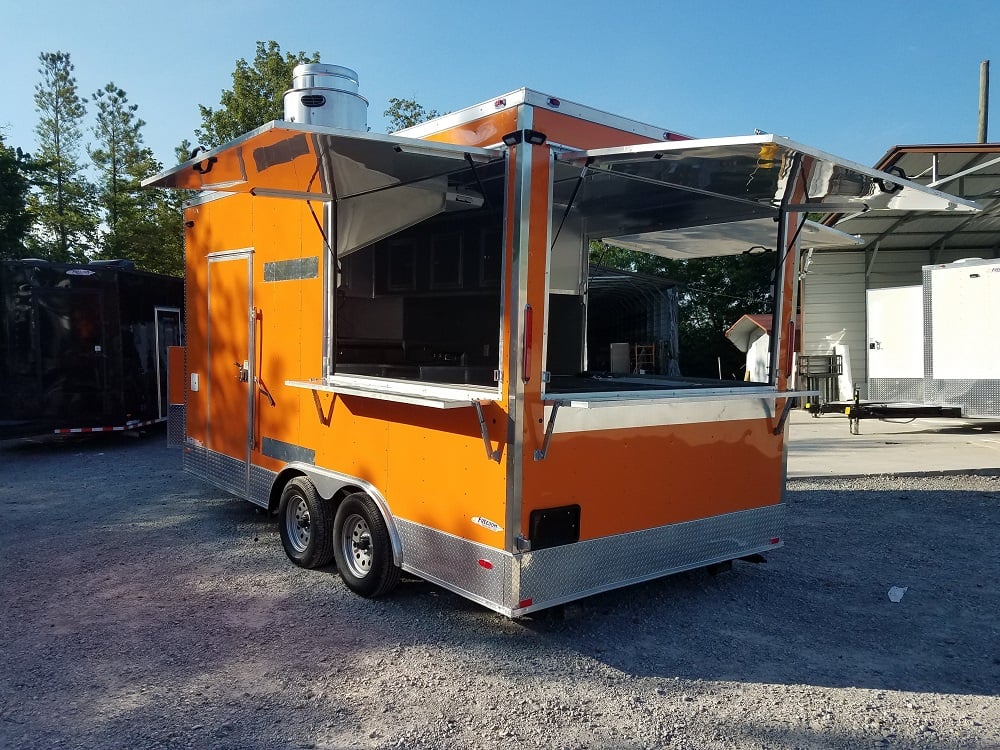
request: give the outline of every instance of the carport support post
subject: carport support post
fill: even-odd
[[[983,60],[980,65],[979,113],[978,124],[978,143],[987,143],[988,119],[989,91],[989,60]]]

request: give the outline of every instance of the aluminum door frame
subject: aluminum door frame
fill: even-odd
[[[213,323],[211,313],[207,317],[207,332],[206,351],[208,365],[206,369],[206,449],[208,456],[210,480],[246,499],[250,498],[253,439],[254,391],[252,385],[255,381],[254,363],[255,337],[253,298],[253,248],[212,252],[205,257],[208,263],[206,274],[206,296],[207,310],[211,312],[211,269],[213,263],[245,261],[247,278],[245,319],[247,338],[245,361],[247,365],[246,398],[246,431],[242,467],[233,466],[240,461],[212,449],[212,380],[211,375]],[[226,481],[227,475],[242,473],[242,486],[234,486]],[[218,462],[218,472],[212,471],[211,465]]]
[[[165,400],[162,396],[165,392],[163,388],[166,373],[162,372],[160,357],[161,341],[160,317],[161,313],[171,313],[176,314],[177,318],[178,341],[174,345],[181,345],[182,337],[182,320],[180,308],[161,306],[155,306],[154,311],[154,346],[156,353],[156,379],[158,408],[157,413],[158,420],[163,420],[168,417],[169,397],[168,392]],[[168,353],[164,349],[165,360]]]

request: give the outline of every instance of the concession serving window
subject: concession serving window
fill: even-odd
[[[314,212],[327,247],[323,373],[317,378],[288,384],[318,390],[331,390],[442,407],[497,396],[500,364],[501,268],[506,171],[505,151],[453,145],[286,122],[272,122],[214,152],[208,152],[196,166],[167,172],[155,185],[308,200],[323,211]]]
[[[859,240],[804,218],[809,213],[853,212],[884,209],[972,211],[975,205],[890,175],[844,161],[776,135],[663,142],[635,146],[557,153],[553,181],[553,269],[573,265],[560,256],[576,258],[576,268],[585,269],[590,242],[596,240],[611,246],[676,260],[746,257],[767,253],[773,260],[772,289],[787,289],[781,277],[786,268],[784,252],[791,238],[781,237],[782,218],[790,212],[801,218],[789,228],[802,248],[851,245]],[[756,383],[733,379],[684,377],[685,359],[677,350],[676,319],[679,287],[672,294],[651,287],[651,279],[638,276],[632,302],[626,307],[625,277],[614,280],[616,308],[605,310],[610,279],[592,271],[580,274],[577,286],[553,275],[550,290],[547,366],[551,374],[545,393],[563,400],[605,398],[611,395],[642,397],[654,391],[682,395],[697,389],[704,395],[730,389],[736,392],[773,392],[775,367],[767,383]],[[598,334],[608,315],[622,319],[625,308],[633,318],[632,328]],[[773,295],[773,312],[780,311],[783,301]]]

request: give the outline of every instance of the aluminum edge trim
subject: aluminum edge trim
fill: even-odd
[[[252,267],[253,247],[207,253],[205,257],[207,265],[206,274],[206,295],[207,311],[211,310],[211,268],[213,263],[243,259],[247,259],[248,265]],[[212,428],[211,409],[211,402],[212,381],[207,370],[204,374],[205,402],[205,413],[206,423],[205,436],[206,450],[211,441]],[[212,315],[206,314],[206,329],[207,335],[206,348],[207,362],[211,363],[212,357],[211,345],[212,337]],[[248,448],[245,459],[247,466],[246,484],[244,490],[243,496],[248,499],[249,493],[249,474],[250,452]],[[248,421],[248,430],[252,424]],[[190,384],[186,383],[186,391]]]
[[[246,462],[246,495],[251,497],[251,480],[252,455],[256,444],[256,434],[254,418],[254,405],[256,390],[256,313],[254,305],[254,269],[253,256],[252,252],[246,256],[247,264],[247,309],[244,313],[246,318],[248,342],[247,351],[248,372],[246,386],[247,411]]]
[[[791,271],[793,282],[791,286],[791,319],[795,321],[798,308],[798,298],[801,282],[799,277],[801,256],[799,241],[796,237],[795,246],[791,251],[793,255]],[[782,469],[781,500],[783,504],[787,502],[787,492],[788,460],[791,424],[791,420],[787,419],[784,424],[782,433],[779,437],[782,441]],[[794,353],[795,333],[794,329],[788,345]],[[793,377],[798,377],[791,373],[787,374],[786,385],[791,382]],[[777,402],[775,401],[774,405],[777,410]],[[798,383],[796,378],[796,387]]]
[[[602,110],[530,89],[524,89],[525,103],[548,110],[619,130],[645,136],[661,141],[668,133],[687,140],[691,137],[669,129],[631,119]],[[552,106],[549,102],[550,98],[559,100],[559,106]]]
[[[545,257],[544,294],[543,298],[541,348],[540,395],[544,401],[547,390],[543,375],[547,370],[548,357],[549,305],[551,291],[551,266],[553,250],[552,244],[553,232],[552,226],[553,216],[554,164],[554,154],[550,148],[548,155],[549,169],[549,177],[547,186],[548,208],[545,225],[546,230],[545,241]]]
[[[520,106],[524,103],[526,90],[523,88],[513,91],[441,116],[420,124],[396,131],[395,135],[404,137],[420,139],[482,118],[490,115]],[[505,105],[498,107],[494,104],[500,100],[505,100]]]
[[[521,377],[520,359],[525,355],[519,343],[522,337],[523,317],[522,309],[527,299],[528,247],[530,236],[530,206],[532,186],[532,149],[526,143],[516,147],[515,160],[513,223],[511,285],[509,316],[508,388],[507,497],[505,518],[506,536],[506,549],[513,550],[521,530],[524,438],[524,384]],[[530,129],[533,123],[533,113],[530,106],[524,105],[518,109],[517,126],[519,130]]]

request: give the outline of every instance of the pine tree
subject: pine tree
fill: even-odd
[[[145,265],[142,261],[155,253],[155,247],[148,247],[148,234],[145,230],[151,221],[154,195],[151,191],[140,191],[139,184],[141,180],[159,170],[160,164],[154,159],[150,150],[143,145],[142,130],[145,122],[136,115],[137,105],[129,104],[126,93],[111,82],[92,96],[97,112],[93,130],[96,140],[96,146],[88,150],[98,175],[95,196],[102,215],[104,227],[97,254],[101,258],[128,258]]]
[[[31,177],[38,168],[31,156],[18,148],[8,147],[0,133],[0,259],[24,257],[24,243],[31,224],[31,218],[27,210],[27,204]]]
[[[92,247],[97,224],[92,205],[92,189],[82,171],[80,161],[81,123],[85,113],[85,100],[79,96],[69,52],[40,53],[41,82],[36,85],[34,97],[39,118],[35,131],[38,137],[37,159],[43,167],[35,182],[36,190],[28,201],[35,222],[29,243],[32,253],[48,259],[62,261],[83,261]]]

